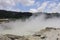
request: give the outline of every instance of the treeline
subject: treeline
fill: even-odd
[[[10,18],[14,19],[18,19],[23,18],[21,19],[28,18],[33,15],[38,16],[38,15],[41,16],[39,15],[44,14],[46,19],[54,17],[60,17],[60,13],[47,13],[39,12],[35,13],[25,12],[16,12],[12,11],[0,10],[0,19],[6,19],[4,18],[12,19]]]
[[[0,19],[9,18],[17,18],[15,19],[24,18],[28,18],[33,15],[31,14],[33,13],[27,12],[16,12],[10,11],[0,10]]]
[[[55,17],[60,18],[60,13],[45,13],[45,16],[48,20],[48,18],[52,18]]]

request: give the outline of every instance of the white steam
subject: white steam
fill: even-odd
[[[33,16],[28,19],[26,19],[26,21],[19,20],[8,22],[10,23],[4,23],[0,24],[0,34],[10,34],[23,35],[33,34],[33,33],[38,31],[42,29],[42,28],[49,27],[59,27],[60,29],[60,18],[55,17],[53,18],[45,19],[45,15],[41,14],[41,15],[34,17],[36,16]]]

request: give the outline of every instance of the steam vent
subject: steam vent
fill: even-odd
[[[39,30],[41,31],[34,33],[36,34],[30,35],[20,36],[8,34],[4,35],[0,35],[0,40],[60,40],[60,28],[58,28],[46,27],[45,29]]]

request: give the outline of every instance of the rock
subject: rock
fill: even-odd
[[[40,40],[60,40],[60,28],[56,28],[48,27],[46,28],[41,30],[33,35],[34,37],[38,37],[36,36],[40,37]]]
[[[18,36],[9,34],[4,35],[0,36],[0,40],[17,40],[21,38],[21,39],[25,37],[21,36]]]
[[[4,35],[6,36],[12,40],[17,40],[21,38],[21,39],[25,37],[21,36],[13,35],[9,34]]]
[[[43,29],[38,32],[34,33],[36,34],[30,35],[20,36],[9,34],[4,35],[0,35],[0,40],[60,40],[60,28],[55,28],[49,27],[51,28],[48,27],[44,29]]]
[[[0,36],[0,40],[12,40],[6,36]]]

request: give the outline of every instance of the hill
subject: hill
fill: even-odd
[[[16,12],[12,11],[0,10],[0,19],[2,19],[9,18],[7,19],[14,18],[18,19],[21,18],[28,18],[33,15],[31,14],[33,13],[27,12]]]

